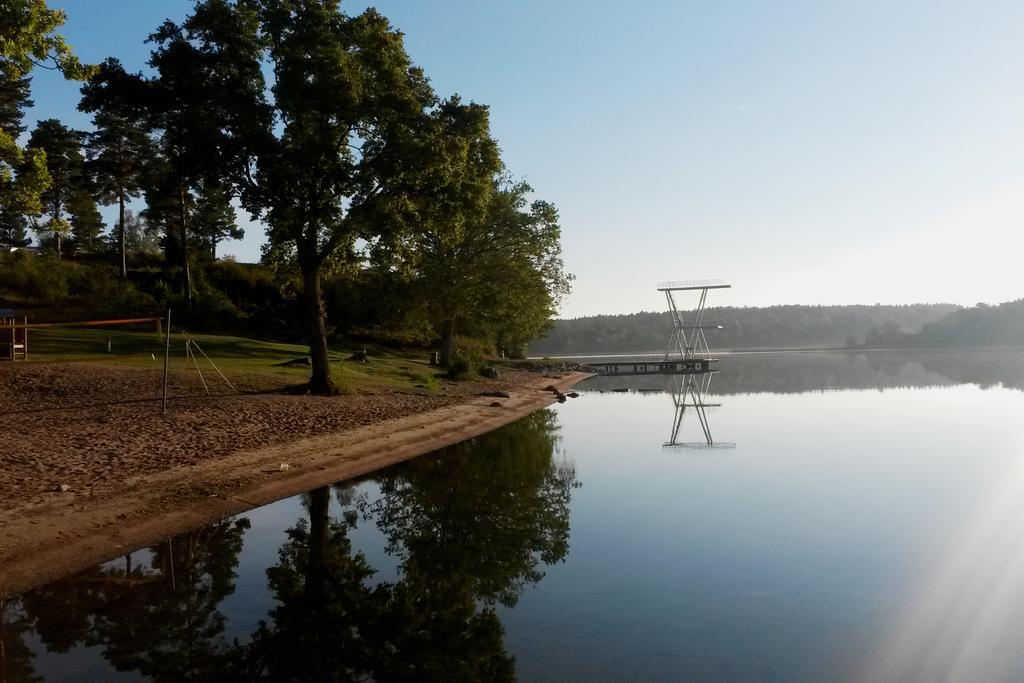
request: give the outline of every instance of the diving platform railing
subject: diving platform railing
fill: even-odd
[[[718,289],[731,288],[731,285],[726,283],[720,279],[706,279],[704,280],[695,280],[679,281],[659,282],[657,285],[657,291],[707,290],[705,289]]]

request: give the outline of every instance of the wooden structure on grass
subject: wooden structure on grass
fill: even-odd
[[[8,309],[0,309],[0,360],[26,360],[28,356],[29,329],[54,328],[70,328],[104,326],[132,325],[146,323],[155,323],[157,333],[162,335],[161,324],[161,318],[153,317],[125,319],[81,321],[65,322],[29,323],[28,318],[24,316],[20,319],[14,317],[13,312]]]
[[[28,321],[26,316],[20,321],[12,315],[3,315],[0,319],[0,360],[26,360],[28,356]]]

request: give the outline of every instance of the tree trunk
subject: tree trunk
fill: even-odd
[[[192,288],[189,264],[187,242],[187,225],[186,214],[185,191],[184,185],[180,185],[179,192],[179,207],[181,264],[183,269],[183,282],[184,292],[187,306],[191,311],[192,305]]]
[[[61,233],[59,232],[61,216],[61,204],[55,201],[52,214],[54,221],[53,226],[58,229],[54,230],[54,235],[56,247],[57,258],[58,262],[62,260],[62,244]]]
[[[454,319],[447,319],[443,325],[442,332],[440,358],[440,365],[446,368],[450,366],[454,352],[454,333],[455,323]]]
[[[308,561],[306,569],[304,590],[305,596],[308,600],[317,600],[322,593],[324,578],[325,553],[329,529],[329,521],[330,487],[323,486],[310,492],[310,499],[309,512],[310,521],[308,543]]]
[[[302,300],[308,330],[312,371],[309,386],[310,393],[318,395],[332,395],[338,392],[330,376],[329,357],[326,335],[325,314],[322,300],[319,264],[300,257],[303,282]]]
[[[126,238],[125,215],[125,196],[123,188],[118,191],[119,215],[119,229],[118,233],[121,268],[121,277],[127,280],[126,253]]]

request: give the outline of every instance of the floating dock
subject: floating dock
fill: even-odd
[[[713,358],[693,358],[689,359],[638,361],[621,361],[598,363],[587,363],[588,367],[593,369],[596,374],[620,376],[660,374],[697,374],[709,372],[715,369],[718,360]]]

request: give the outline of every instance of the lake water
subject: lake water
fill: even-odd
[[[594,379],[580,386],[581,396],[483,437],[378,473],[274,504],[134,553],[3,603],[0,633],[3,680],[470,680],[520,680],[1024,681],[1024,352],[966,351],[934,353],[801,353],[725,357],[720,372],[687,388],[660,376]]]

